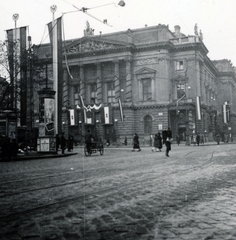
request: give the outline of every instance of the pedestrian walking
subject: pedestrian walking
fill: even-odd
[[[216,137],[216,141],[219,146],[220,143],[220,134],[217,134]]]
[[[159,152],[161,152],[162,146],[162,138],[160,133],[159,131],[156,135],[155,133],[154,140],[154,148],[156,152],[158,152],[157,150],[158,148]]]
[[[203,146],[204,144],[204,135],[202,134],[200,134],[200,142]]]
[[[62,154],[64,154],[64,152],[66,148],[67,139],[65,138],[64,133],[65,132],[62,132],[60,141],[61,145]]]
[[[172,132],[169,127],[168,129],[163,131],[162,133],[163,143],[164,144],[166,145],[166,153],[165,153],[168,158],[169,156],[169,151],[171,151],[171,146],[172,136]]]
[[[74,151],[73,150],[74,138],[72,134],[70,134],[68,140],[68,152]]]
[[[56,134],[56,152],[58,152],[60,145],[60,138],[59,134]]]
[[[176,141],[179,147],[180,141],[180,136],[178,134],[176,137]]]
[[[201,135],[197,134],[196,139],[197,144],[199,147],[200,141],[200,136]]]
[[[131,151],[136,151],[134,150],[138,149],[138,151],[142,151],[141,150],[139,143],[139,137],[136,132],[135,134],[134,132],[133,143],[133,150]]]
[[[85,136],[85,142],[88,154],[91,154],[92,140],[93,136],[90,131],[91,130],[88,130],[86,135]]]

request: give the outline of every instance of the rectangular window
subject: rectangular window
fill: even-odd
[[[142,79],[143,95],[143,101],[146,101],[152,99],[151,84],[151,79]]]
[[[95,83],[91,84],[90,85],[90,104],[95,104],[96,103],[97,95],[97,84]]]
[[[179,99],[185,95],[185,84],[178,84],[177,87],[177,99]]]
[[[183,70],[184,68],[184,62],[182,61],[176,61],[176,70]]]
[[[74,96],[74,101],[76,106],[79,105],[80,105],[79,97],[79,93],[75,93]]]
[[[111,82],[107,83],[107,91],[108,103],[111,103],[115,101],[115,84],[114,82]]]

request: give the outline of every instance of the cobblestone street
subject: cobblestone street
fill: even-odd
[[[97,153],[85,158],[82,147],[73,150],[79,154],[62,158],[56,158],[18,161],[16,162],[0,162],[0,239],[6,240],[13,239],[25,239],[29,240],[50,239],[117,240],[121,239],[138,240],[164,239],[177,240],[187,239],[202,240],[212,239],[223,240],[232,240],[236,238],[236,159],[235,144],[223,144],[217,145],[216,143],[203,146],[189,146],[173,144],[169,159],[165,156],[164,152],[152,152],[150,148],[146,147],[140,152],[133,152],[128,148],[106,148],[103,156]]]

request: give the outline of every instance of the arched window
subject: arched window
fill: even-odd
[[[152,132],[152,117],[150,115],[146,115],[144,118],[144,132],[145,134],[149,134],[149,136]]]

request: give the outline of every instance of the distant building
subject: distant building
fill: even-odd
[[[195,25],[195,35],[186,35],[182,33],[180,26],[175,26],[173,33],[167,25],[160,24],[156,26],[148,27],[101,35],[87,34],[79,39],[67,40],[63,45],[63,55],[67,57],[63,61],[63,105],[58,107],[63,110],[63,117],[62,121],[64,131],[82,136],[88,128],[99,138],[122,142],[127,137],[129,143],[134,131],[138,134],[143,144],[149,143],[150,136],[170,126],[174,136],[178,135],[189,144],[193,135],[198,133],[203,135],[206,141],[213,140],[216,133],[236,135],[235,125],[236,121],[236,80],[235,69],[229,60],[211,61],[207,55],[208,51],[202,40],[202,33],[198,33]],[[36,54],[41,59],[51,58],[50,44],[44,44],[37,48]],[[71,125],[69,109],[74,109],[76,114],[75,121]],[[118,100],[120,99],[123,107],[124,121],[121,121]],[[88,111],[84,112],[81,105],[80,96],[81,96]],[[90,114],[88,121],[86,114]],[[49,66],[50,73],[53,67]],[[104,106],[99,109],[100,104]],[[106,121],[108,114],[110,118]]]

